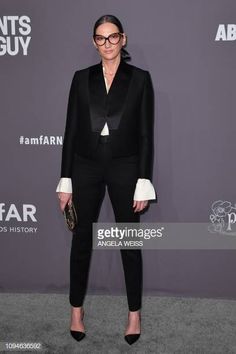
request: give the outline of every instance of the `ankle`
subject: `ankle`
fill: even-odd
[[[80,312],[81,311],[82,312],[84,310],[82,306],[81,307],[77,307],[71,306],[71,309],[74,311]]]
[[[84,309],[81,307],[72,307],[71,310],[71,316],[74,318],[80,319],[79,318],[83,319],[84,315]]]
[[[142,315],[141,314],[140,310],[134,311],[130,311],[129,309],[128,316],[130,317],[134,317]]]

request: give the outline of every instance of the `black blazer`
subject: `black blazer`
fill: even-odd
[[[107,95],[103,73],[102,62],[84,69],[75,72],[70,89],[67,111],[67,115],[62,152],[61,177],[72,177],[73,159],[76,154],[86,157],[93,157],[97,146],[100,133],[106,121],[109,129],[111,149],[113,157],[117,157],[128,156],[138,154],[139,158],[139,174],[138,178],[146,178],[151,180],[153,157],[153,134],[154,112],[154,96],[153,89],[149,72],[127,63],[122,58],[121,60],[111,86]]]

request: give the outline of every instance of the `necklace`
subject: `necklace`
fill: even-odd
[[[111,75],[111,76],[115,74],[116,73],[109,73],[105,72],[105,75]]]
[[[103,65],[104,74],[107,75],[111,75],[111,76],[115,74],[116,71],[111,73],[106,72],[106,70],[104,66]]]

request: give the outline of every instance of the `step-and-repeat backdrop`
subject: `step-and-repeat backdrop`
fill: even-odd
[[[223,237],[234,237],[236,226],[236,169],[235,165],[236,137],[236,104],[235,93],[236,71],[236,3],[232,0],[198,1],[172,0],[126,1],[102,0],[97,3],[91,0],[85,2],[68,0],[35,1],[0,0],[0,172],[0,288],[1,292],[16,291],[68,292],[69,283],[69,259],[72,234],[66,228],[55,191],[60,175],[61,154],[69,90],[74,71],[98,63],[100,59],[92,43],[92,29],[97,18],[106,13],[115,15],[121,20],[128,38],[127,49],[132,57],[131,64],[150,71],[155,92],[155,153],[153,179],[158,198],[140,218],[146,222],[174,222],[178,223],[211,222],[221,227]],[[234,249],[182,250],[154,250],[143,250],[144,280],[144,293],[149,294],[173,294],[236,297],[235,274],[236,258]],[[88,290],[92,293],[124,293],[124,277],[119,250],[94,250],[91,266]],[[106,194],[98,221],[115,221],[109,198]],[[226,232],[228,222],[233,233]]]

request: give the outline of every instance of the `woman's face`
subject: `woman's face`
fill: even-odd
[[[102,44],[104,40],[102,37],[97,37],[97,43],[93,40],[93,42],[99,53],[102,58],[102,59],[109,60],[115,59],[116,57],[120,55],[121,48],[126,44],[126,38],[125,34],[121,37],[118,43],[115,42],[117,42],[119,38],[116,34],[116,33],[120,32],[117,26],[109,22],[108,22],[98,26],[96,30],[96,35],[102,36],[107,38],[110,34],[115,34],[114,36],[110,37],[112,42],[114,42],[117,44],[110,43],[108,39],[104,42],[106,43],[102,45],[98,45],[98,44]]]

